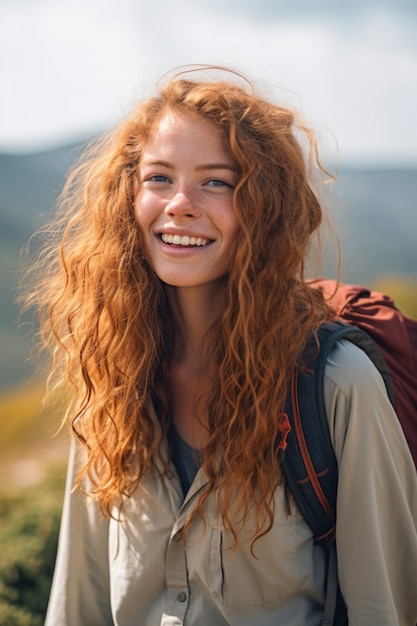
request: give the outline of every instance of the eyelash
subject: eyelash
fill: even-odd
[[[235,187],[227,182],[223,180],[219,179],[211,179],[204,184],[214,187],[224,187],[222,186],[228,187],[232,189]],[[144,182],[153,182],[157,183],[170,182],[172,181],[165,175],[157,174],[158,175],[153,175],[147,178],[146,178]]]

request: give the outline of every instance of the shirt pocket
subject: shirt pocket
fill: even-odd
[[[276,514],[273,526],[267,534],[261,537],[252,545],[253,530],[246,528],[238,533],[238,545],[234,550],[232,533],[224,528],[222,524],[218,522],[210,525],[209,570],[209,584],[211,594],[220,605],[230,608],[248,606],[273,602],[278,604],[300,592],[312,575],[314,567],[314,544],[311,532],[293,502],[291,515],[283,512]]]

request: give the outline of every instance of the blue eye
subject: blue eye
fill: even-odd
[[[169,182],[169,180],[166,176],[162,175],[155,175],[153,176],[152,176],[147,179],[148,181],[157,182]]]
[[[223,187],[225,186],[231,188],[233,187],[228,183],[222,180],[218,179],[213,179],[211,180],[206,184],[215,187]]]

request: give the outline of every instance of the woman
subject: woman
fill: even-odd
[[[193,80],[186,73],[172,77],[156,96],[148,99],[77,168],[66,185],[57,222],[60,240],[43,255],[49,267],[32,299],[39,303],[45,341],[52,346],[57,386],[69,379],[75,390],[67,418],[74,432],[57,560],[46,625],[172,626],[319,625],[323,617],[325,561],[284,482],[276,451],[289,377],[301,356],[308,337],[331,313],[319,292],[305,281],[306,256],[322,221],[322,209],[311,180],[319,170],[313,134],[296,120],[294,112],[260,98],[252,87],[229,77],[218,82]],[[352,625],[410,625],[416,622],[417,538],[417,479],[408,449],[378,372],[359,349],[343,341],[333,351],[326,368],[325,402],[340,473],[337,519],[337,545],[341,588]]]

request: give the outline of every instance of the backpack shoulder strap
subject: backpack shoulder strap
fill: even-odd
[[[317,336],[319,346],[313,338],[309,343],[304,354],[304,362],[293,375],[285,409],[290,425],[290,431],[286,439],[287,447],[281,463],[288,486],[300,510],[313,532],[317,543],[330,544],[335,538],[335,513],[338,475],[337,464],[330,435],[324,401],[324,391],[323,384],[325,367],[330,353],[339,340],[347,339],[362,349],[374,363],[383,377],[389,397],[393,403],[393,392],[389,370],[381,353],[374,341],[366,332],[354,326],[340,322],[326,322],[319,328]]]
[[[335,530],[335,508],[337,488],[337,464],[331,440],[324,408],[323,388],[319,383],[322,378],[327,357],[334,343],[332,332],[324,332],[320,327],[318,338],[321,349],[318,353],[316,342],[311,341],[305,351],[304,363],[293,373],[286,403],[285,412],[289,419],[290,429],[286,440],[287,446],[281,462],[286,481],[298,507],[313,532],[315,542],[329,543],[333,542]]]

